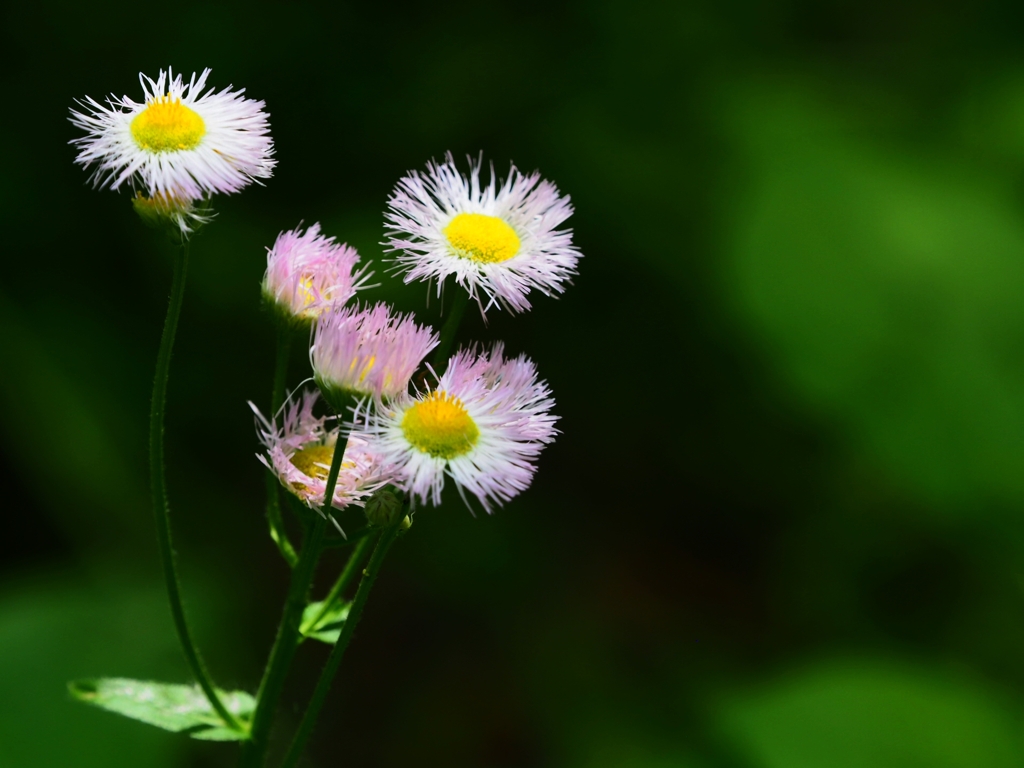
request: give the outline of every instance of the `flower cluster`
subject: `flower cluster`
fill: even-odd
[[[467,493],[475,497],[487,513],[530,486],[541,450],[556,434],[552,394],[527,357],[505,358],[503,344],[456,351],[439,375],[428,365],[415,386],[410,381],[440,340],[434,332],[381,303],[370,306],[343,305],[354,290],[314,291],[314,285],[350,285],[336,270],[326,277],[326,260],[313,258],[296,265],[300,241],[312,251],[322,239],[317,228],[312,234],[284,233],[273,248],[263,291],[296,315],[315,314],[310,351],[311,368],[324,397],[337,414],[353,414],[346,424],[350,437],[377,473],[367,486],[388,483],[408,495],[414,504],[440,505],[444,483],[449,477],[468,504]],[[519,312],[530,307],[527,294],[533,287],[548,295],[562,291],[579,258],[569,231],[556,229],[572,211],[568,199],[536,174],[523,175],[514,168],[500,185],[492,174],[487,186],[480,183],[480,163],[471,163],[469,177],[459,175],[450,156],[442,164],[429,163],[426,176],[414,171],[398,182],[385,215],[393,264],[407,279],[436,280],[439,287],[450,275],[485,311],[498,304]],[[308,487],[324,492],[303,469],[309,465],[305,449],[276,448],[267,435],[313,435],[293,407],[280,434],[263,425],[264,443],[273,454],[266,460],[290,490],[308,496]],[[310,436],[320,461],[312,466],[325,477],[332,451],[330,439]],[[345,455],[340,476],[346,476],[341,499],[355,498],[348,489],[365,482]],[[303,408],[312,401],[304,395]]]
[[[321,394],[336,414],[344,417],[350,446],[355,444],[366,465],[344,456],[334,506],[357,502],[384,483],[398,489],[414,504],[440,505],[445,482],[449,478],[467,503],[472,495],[488,513],[526,489],[532,481],[540,452],[556,435],[551,392],[526,356],[506,358],[501,342],[489,348],[471,347],[434,362],[441,374],[423,361],[441,342],[436,333],[383,303],[345,305],[360,284],[350,273],[358,259],[351,250],[346,261],[327,258],[329,241],[314,224],[304,235],[297,230],[281,234],[270,252],[263,293],[289,316],[312,320],[310,363]],[[406,278],[443,282],[450,276],[485,311],[497,305],[520,311],[529,308],[528,293],[533,287],[548,295],[561,293],[580,257],[567,230],[556,229],[572,211],[567,198],[536,174],[523,175],[513,167],[507,180],[480,183],[480,162],[471,163],[468,177],[458,173],[450,156],[441,164],[430,163],[425,175],[413,171],[398,182],[385,215],[393,264]],[[261,436],[269,452],[265,459],[287,488],[314,506],[321,497],[336,438],[321,436],[308,393],[300,406],[289,406],[281,430],[261,420]],[[313,448],[289,447],[296,438]]]
[[[415,503],[439,505],[446,477],[489,512],[530,486],[540,451],[555,435],[552,394],[527,357],[505,358],[502,344],[464,349],[449,357],[450,340],[385,304],[349,303],[370,277],[356,250],[325,235],[317,224],[282,232],[269,250],[261,292],[283,329],[310,328],[309,357],[315,380],[334,417],[315,416],[316,393],[297,394],[269,419],[256,411],[259,436],[266,452],[259,457],[288,490],[309,506],[342,508],[361,503],[386,484],[400,490]],[[386,204],[384,243],[394,270],[408,282],[419,280],[465,293],[484,314],[495,308],[519,313],[530,309],[530,293],[558,296],[572,279],[581,255],[564,224],[573,211],[569,200],[550,182],[512,166],[504,179],[482,173],[483,159],[471,160],[465,175],[449,155],[399,179]],[[153,79],[140,74],[143,100],[111,96],[104,105],[86,97],[70,118],[86,135],[74,140],[78,163],[90,169],[96,186],[135,189],[134,207],[146,221],[172,224],[184,235],[209,218],[208,198],[215,193],[232,193],[271,174],[275,164],[264,103],[245,98],[242,90],[207,88],[208,69],[186,80],[167,69]],[[333,499],[325,498],[335,447],[345,445]],[[432,368],[424,359],[438,348]]]
[[[484,318],[492,308],[519,313],[530,309],[530,293],[558,296],[572,279],[581,255],[563,224],[573,211],[568,198],[536,173],[524,174],[512,166],[506,179],[481,180],[482,159],[470,163],[468,176],[458,172],[452,157],[400,178],[386,205],[384,244],[395,272],[456,292],[439,333],[383,302],[352,301],[371,276],[356,250],[323,233],[318,223],[281,232],[268,250],[261,292],[277,330],[277,355],[269,416],[252,404],[267,489],[266,515],[269,534],[292,571],[292,581],[275,643],[256,697],[220,691],[206,669],[188,627],[175,564],[162,455],[167,381],[188,263],[187,236],[211,218],[210,196],[234,192],[270,176],[275,164],[265,105],[231,89],[207,90],[208,69],[186,81],[169,70],[153,79],[140,74],[143,101],[109,96],[106,106],[86,97],[70,118],[86,134],[73,140],[79,164],[90,169],[95,186],[134,189],[133,206],[144,222],[167,227],[181,240],[157,363],[150,417],[151,480],[161,559],[178,636],[205,702],[188,689],[207,714],[186,729],[195,737],[242,740],[244,765],[262,765],[291,658],[304,638],[336,646],[283,762],[295,765],[389,546],[411,523],[417,506],[440,504],[448,480],[471,510],[476,503],[489,513],[531,486],[540,453],[557,435],[551,390],[526,355],[507,357],[501,342],[452,350],[466,306],[474,300]],[[309,601],[319,558],[328,547],[348,543],[327,535],[328,520],[345,536],[338,513],[361,507],[364,520],[347,563],[324,600]],[[290,349],[300,331],[306,331],[314,387],[285,394]],[[305,529],[301,549],[293,547],[280,502],[281,488],[320,517],[297,510]],[[83,700],[136,717],[94,694],[101,680],[80,686]],[[186,687],[144,683],[146,690],[182,691]],[[351,601],[344,596],[359,571],[362,575]]]

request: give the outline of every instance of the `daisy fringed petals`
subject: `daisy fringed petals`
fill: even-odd
[[[256,416],[259,438],[266,450],[266,455],[258,454],[258,459],[277,476],[284,487],[311,508],[323,507],[328,474],[339,435],[339,428],[328,429],[325,418],[315,416],[313,412],[319,396],[315,390],[307,390],[298,399],[285,403],[281,425],[265,418],[253,404],[249,404]],[[379,453],[370,448],[366,435],[355,432],[349,436],[331,505],[340,510],[352,504],[362,506],[366,498],[391,480],[392,476]]]
[[[185,81],[180,74],[161,70],[156,80],[139,74],[144,97],[141,103],[126,97],[108,97],[106,107],[89,97],[79,102],[83,111],[72,110],[71,122],[87,134],[71,142],[78,147],[77,163],[93,169],[93,180],[98,186],[116,189],[124,185],[140,188],[148,199],[163,195],[192,202],[213,193],[235,193],[254,180],[269,178],[275,163],[264,102],[243,98],[244,90],[205,91],[209,68]]]
[[[401,398],[365,415],[372,443],[389,466],[393,464],[400,479],[396,482],[419,502],[439,505],[446,475],[463,491],[473,493],[487,512],[526,489],[532,481],[537,458],[544,445],[554,440],[556,416],[549,414],[554,402],[546,383],[538,380],[535,365],[523,355],[506,361],[501,344],[488,352],[464,350],[455,355],[431,392]]]
[[[330,308],[342,305],[354,296],[356,291],[364,287],[369,276],[364,269],[354,270],[360,259],[355,249],[347,245],[335,243],[334,238],[321,235],[319,224],[313,224],[304,233],[299,229],[283,232],[277,238],[272,248],[268,250],[267,267],[263,283],[263,295],[276,306],[284,316],[298,323],[308,323]]]
[[[429,163],[425,174],[414,170],[400,180],[391,195],[385,215],[387,243],[397,270],[405,274],[405,281],[436,280],[439,294],[446,277],[453,276],[485,310],[496,303],[519,313],[531,307],[526,294],[535,289],[548,296],[559,294],[576,270],[580,252],[573,246],[571,229],[557,229],[573,212],[568,196],[560,196],[556,187],[535,173],[523,175],[513,165],[507,179],[498,184],[492,167],[487,185],[481,184],[481,161],[471,163],[469,177],[459,173],[450,154],[443,163]]]
[[[379,303],[363,310],[357,306],[333,309],[320,315],[315,326],[310,356],[315,379],[328,402],[337,410],[352,397],[370,396],[376,400],[393,398],[406,392],[410,378],[430,350],[438,344],[438,337],[430,328],[417,325],[410,315],[392,315],[387,304]]]

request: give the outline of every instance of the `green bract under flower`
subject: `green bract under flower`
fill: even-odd
[[[213,215],[207,202],[203,201],[197,205],[190,200],[172,194],[156,193],[151,197],[147,197],[138,192],[132,200],[133,208],[143,222],[152,227],[166,230],[174,237],[186,237],[211,220]]]

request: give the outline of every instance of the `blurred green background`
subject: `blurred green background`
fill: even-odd
[[[381,267],[382,208],[398,176],[450,150],[542,172],[573,198],[581,274],[562,300],[537,298],[534,312],[464,325],[463,340],[498,338],[533,357],[556,393],[563,434],[544,454],[534,487],[491,517],[473,518],[457,500],[422,514],[389,558],[314,739],[309,765],[636,768],[999,768],[1024,765],[1024,54],[1019,3],[709,2],[354,4],[344,3],[8,4],[3,12],[0,190],[6,234],[0,290],[0,456],[5,474],[0,564],[0,767],[232,766],[235,746],[190,741],[69,701],[67,679],[105,675],[187,681],[164,597],[146,488],[146,419],[152,370],[170,279],[170,246],[135,220],[127,195],[92,191],[74,160],[68,110],[79,96],[140,95],[137,72],[212,70],[212,85],[235,84],[268,104],[280,167],[267,184],[215,202],[219,217],[196,238],[169,395],[169,483],[188,608],[213,673],[223,686],[255,689],[286,590],[286,571],[264,531],[262,473],[248,400],[269,400],[273,334],[258,293],[268,247],[280,230],[315,221]],[[282,713],[284,739],[327,653],[303,647]],[[424,286],[388,281],[371,294],[435,320]],[[308,375],[300,353],[290,383]]]

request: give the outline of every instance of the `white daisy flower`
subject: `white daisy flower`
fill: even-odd
[[[508,178],[499,185],[492,166],[488,185],[480,185],[481,160],[471,164],[469,178],[458,173],[450,153],[442,164],[429,163],[425,175],[413,170],[397,183],[385,213],[388,250],[399,253],[393,260],[406,281],[436,279],[438,293],[449,274],[486,310],[497,303],[518,312],[531,308],[527,295],[533,288],[549,296],[559,294],[575,272],[581,253],[573,246],[571,229],[557,229],[573,212],[568,196],[560,196],[554,184],[540,178],[538,173],[523,175],[512,165]]]
[[[264,102],[243,98],[244,90],[203,91],[210,69],[205,69],[198,79],[194,73],[189,81],[161,70],[156,81],[139,73],[144,96],[143,102],[109,96],[105,107],[89,97],[79,102],[84,111],[72,111],[70,121],[88,134],[71,142],[80,149],[75,162],[94,169],[92,177],[97,186],[117,189],[125,184],[142,189],[146,197],[194,201],[214,193],[235,193],[256,179],[269,178],[275,163]]]
[[[507,361],[502,355],[503,347],[498,343],[490,353],[464,349],[455,355],[431,392],[401,398],[364,415],[365,428],[384,463],[394,466],[399,478],[395,483],[421,503],[440,504],[446,474],[454,481],[463,497],[466,490],[476,496],[487,512],[526,489],[534,478],[536,460],[543,447],[554,439],[556,416],[549,414],[554,402],[546,382],[538,381],[535,365],[525,355]]]

